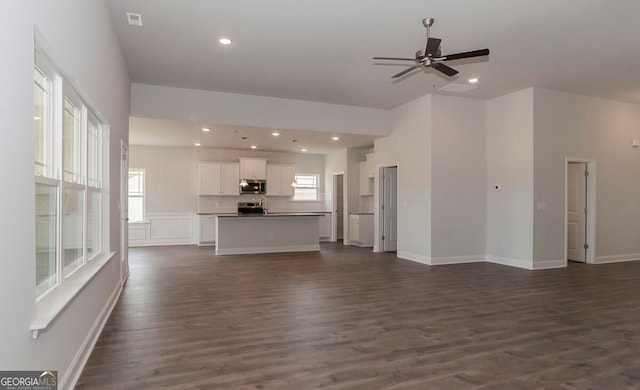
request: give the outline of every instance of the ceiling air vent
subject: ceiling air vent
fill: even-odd
[[[129,25],[142,27],[142,18],[140,14],[127,12],[126,14],[127,16],[128,23]]]
[[[469,91],[477,88],[477,86],[461,84],[452,83],[438,89],[441,91],[456,93],[465,93]]]

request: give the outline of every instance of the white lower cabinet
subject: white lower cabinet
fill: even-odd
[[[373,247],[373,214],[350,214],[349,219],[349,239],[351,244],[354,245],[364,247]]]
[[[331,236],[331,213],[323,213],[319,218],[319,239],[322,241],[330,240]]]
[[[198,246],[210,246],[215,244],[216,234],[216,215],[199,215],[199,235]]]

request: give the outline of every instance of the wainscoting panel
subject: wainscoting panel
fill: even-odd
[[[142,246],[181,245],[197,244],[197,215],[192,213],[184,213],[164,214],[147,214],[147,220],[143,223],[133,223],[129,225],[129,247]]]

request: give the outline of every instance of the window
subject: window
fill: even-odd
[[[144,221],[144,169],[130,169],[128,177],[128,213],[130,222],[139,222]]]
[[[318,200],[318,189],[319,175],[307,174],[302,174],[298,175],[295,175],[295,180],[297,184],[294,190],[294,200],[299,200],[314,201]]]
[[[66,281],[72,274],[101,252],[103,245],[103,212],[102,179],[103,175],[102,152],[103,145],[109,144],[104,140],[103,126],[95,115],[49,61],[38,51],[34,68],[34,148],[36,251],[35,285],[38,298]]]

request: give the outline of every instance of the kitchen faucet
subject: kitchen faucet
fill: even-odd
[[[259,206],[263,208],[263,212],[266,216],[267,212],[267,198],[265,197],[261,197],[259,201]]]

